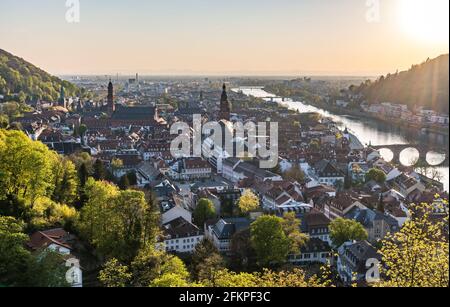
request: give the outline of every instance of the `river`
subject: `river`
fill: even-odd
[[[268,101],[272,100],[302,113],[315,112],[319,113],[324,116],[332,118],[342,130],[346,128],[360,140],[363,144],[367,145],[371,144],[375,146],[398,144],[409,144],[418,142],[440,146],[444,148],[449,146],[449,141],[448,136],[438,134],[426,133],[419,133],[393,125],[375,120],[358,118],[352,116],[338,115],[323,109],[312,106],[298,101],[294,101],[290,99],[282,99],[257,87],[247,88],[242,87],[238,89],[233,89],[233,91],[240,91],[246,95],[260,98],[262,97]],[[441,182],[443,183],[446,191],[449,191],[449,167],[435,167],[428,170],[429,172],[438,171]],[[400,158],[401,162],[406,165],[417,158],[418,154],[414,149],[404,151]],[[436,153],[430,153],[426,159],[432,163],[443,159],[443,156]],[[381,153],[387,161],[392,160],[392,154],[388,151],[382,151]]]

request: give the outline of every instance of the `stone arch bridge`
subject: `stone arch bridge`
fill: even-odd
[[[400,155],[404,150],[412,148],[416,149],[419,153],[419,157],[418,162],[426,163],[426,165],[431,166],[437,167],[444,166],[449,166],[449,152],[448,148],[432,146],[427,145],[399,144],[392,144],[394,145],[372,146],[370,146],[374,149],[378,150],[385,149],[389,149],[393,153],[393,157],[392,162],[400,165]],[[431,152],[440,154],[445,155],[445,159],[440,163],[436,165],[431,165],[427,160],[427,154]]]

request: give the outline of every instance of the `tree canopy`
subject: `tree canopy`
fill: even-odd
[[[259,266],[265,267],[274,264],[284,263],[290,250],[290,241],[283,229],[283,219],[275,216],[265,215],[260,217],[254,222],[251,225],[251,241],[257,255]]]
[[[385,183],[387,177],[385,173],[381,170],[373,168],[366,173],[366,182],[373,180],[378,183],[381,184]]]
[[[23,132],[11,130],[0,129],[0,213],[7,214],[19,218],[26,223],[29,228],[40,228],[48,226],[62,225],[70,220],[73,221],[77,212],[71,207],[77,197],[78,181],[75,168],[71,161],[59,155],[40,142],[30,140]]]
[[[434,59],[425,61],[421,64],[412,66],[410,70],[380,77],[376,81],[363,83],[353,91],[356,93],[362,93],[370,103],[389,101],[395,103],[406,104],[412,110],[419,106],[448,114],[449,110],[449,55],[445,54]]]
[[[290,252],[294,254],[299,254],[301,248],[307,243],[309,239],[308,235],[301,232],[300,229],[301,221],[296,218],[295,212],[291,212],[283,214],[283,220],[282,224],[284,233],[285,233],[289,240]]]
[[[67,81],[62,80],[47,73],[28,62],[5,51],[0,49],[0,94],[5,95],[7,99],[16,101],[22,103],[36,99],[40,99],[46,101],[57,101],[59,97],[62,86],[67,96],[77,96],[85,98],[92,98],[91,94],[84,90]]]
[[[368,239],[368,233],[360,223],[356,221],[342,218],[337,218],[331,222],[329,227],[330,231],[330,237],[335,247],[339,247],[344,243],[348,241],[360,241]]]
[[[198,227],[203,228],[205,221],[216,217],[216,210],[214,205],[212,201],[208,199],[200,199],[193,213],[193,218],[194,222]]]
[[[245,214],[256,210],[260,207],[259,199],[252,191],[247,189],[240,198],[238,202],[238,206],[241,212]]]
[[[411,219],[405,223],[399,232],[389,235],[383,240],[380,252],[382,256],[382,261],[381,272],[384,277],[378,286],[399,287],[447,287],[449,283],[449,256],[448,227],[448,208],[446,204],[439,208],[433,205],[425,204],[413,205],[410,209]],[[442,214],[437,214],[440,218],[433,218],[438,211]]]
[[[141,248],[155,240],[156,234],[154,227],[149,227],[149,220],[153,218],[150,206],[147,202],[143,192],[130,190],[120,191],[115,185],[101,181],[96,181],[92,178],[89,178],[85,187],[87,202],[81,210],[80,217],[77,226],[82,236],[88,240],[97,250],[100,255],[106,258],[116,258],[123,261],[133,259]]]

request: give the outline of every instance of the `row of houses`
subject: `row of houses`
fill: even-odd
[[[433,110],[423,109],[423,108],[413,111],[409,110],[407,105],[401,104],[397,104],[388,102],[384,102],[379,104],[362,105],[363,110],[369,113],[374,114],[378,116],[384,116],[390,118],[397,118],[414,123],[428,123],[444,125],[449,125],[449,114],[440,114]]]

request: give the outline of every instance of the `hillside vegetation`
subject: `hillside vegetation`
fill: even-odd
[[[0,94],[6,96],[6,100],[14,100],[22,103],[28,101],[39,99],[46,101],[55,101],[58,99],[61,87],[64,87],[66,96],[86,96],[85,90],[79,88],[68,81],[64,81],[56,77],[51,75],[39,68],[28,62],[5,51],[0,48]]]
[[[447,54],[431,60],[429,59],[423,63],[418,65],[414,65],[407,71],[390,74],[381,77],[377,80],[372,82],[368,81],[362,84],[358,87],[353,87],[353,91],[363,94],[365,98],[369,100],[370,103],[389,102],[404,104],[408,105],[411,110],[417,107],[424,107],[449,114],[449,55]]]

